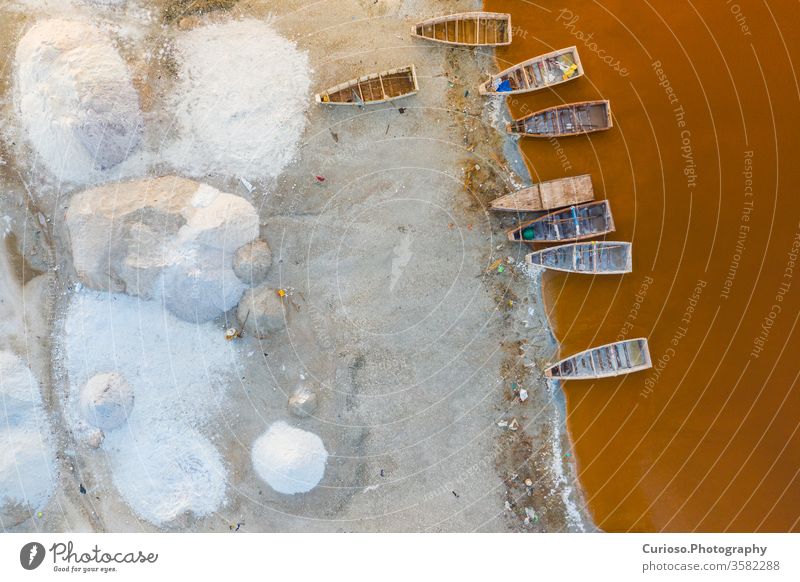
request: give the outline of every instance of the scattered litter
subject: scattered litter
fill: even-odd
[[[498,422],[497,421],[497,426],[501,428],[507,428],[509,425],[508,421],[502,420]]]
[[[521,402],[525,402],[528,398],[528,391],[525,389],[520,389],[519,392],[519,399]]]
[[[84,495],[88,492],[87,491],[83,485],[82,482],[79,486],[79,490],[82,495]]]
[[[539,517],[537,513],[530,507],[525,507],[525,512],[526,516],[525,521],[526,524],[533,522],[535,523],[539,521]]]
[[[240,183],[244,186],[248,193],[252,193],[254,189],[254,187],[251,182],[250,182],[246,179],[244,177],[240,177],[239,179]]]
[[[526,478],[524,482],[527,487],[532,487],[533,483],[531,479],[530,478]]]
[[[319,183],[325,182],[326,178],[325,177],[320,175],[316,175],[315,177],[318,182],[321,182]]]
[[[508,425],[508,429],[512,431],[517,431],[519,428],[519,423],[516,418],[513,418],[509,424]]]

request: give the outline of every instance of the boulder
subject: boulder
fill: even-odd
[[[264,338],[285,328],[286,320],[286,311],[283,298],[279,296],[277,289],[263,285],[258,287],[246,290],[240,301],[237,312],[237,316],[240,324],[246,333],[258,338]]]
[[[244,284],[237,278],[233,269],[235,251],[258,237],[258,216],[251,203],[235,195],[221,192],[210,186],[178,177],[168,176],[161,178],[106,185],[80,192],[72,198],[65,216],[75,269],[79,280],[89,288],[124,293],[146,299],[161,298],[172,314],[189,321],[208,321],[235,306],[244,290]]]
[[[236,276],[247,285],[254,286],[261,284],[265,281],[272,263],[272,253],[266,241],[261,240],[257,240],[240,247],[235,253],[233,266]]]
[[[80,400],[81,413],[85,421],[101,430],[110,430],[118,427],[125,423],[133,408],[134,402],[134,394],[133,387],[120,375],[116,373],[96,374],[89,380],[81,391]]]

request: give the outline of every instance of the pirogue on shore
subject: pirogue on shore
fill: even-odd
[[[511,44],[512,39],[511,16],[505,13],[477,12],[468,12],[437,17],[425,20],[414,25],[411,29],[411,36],[450,45],[471,46],[502,46]]]
[[[584,72],[576,47],[572,46],[535,57],[512,66],[494,75],[490,79],[479,86],[479,92],[483,95],[510,95],[531,92],[558,85],[582,77]]]
[[[526,261],[529,265],[536,266],[558,271],[589,274],[624,274],[632,271],[632,244],[628,242],[608,241],[594,241],[588,242],[567,244],[536,251],[526,256]]]
[[[525,242],[549,242],[576,241],[604,235],[614,231],[615,227],[609,203],[607,199],[573,206],[547,214],[539,218],[523,223],[507,232],[508,239],[512,241]]]
[[[618,376],[643,370],[652,367],[647,340],[645,337],[612,343],[586,350],[553,364],[544,370],[545,376],[549,378],[578,379],[593,379]]]
[[[595,200],[591,176],[586,174],[577,176],[545,181],[503,196],[491,201],[491,209],[497,211],[524,212],[531,212],[561,208]]]
[[[418,83],[414,64],[406,66],[364,76],[350,80],[330,88],[316,95],[315,99],[317,103],[332,105],[344,105],[357,106],[384,103],[416,94],[418,90]]]
[[[606,100],[597,100],[561,105],[535,112],[507,124],[507,133],[516,134],[526,137],[561,137],[578,135],[607,130],[613,126],[610,108],[610,102]]]

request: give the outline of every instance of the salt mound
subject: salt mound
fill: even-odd
[[[210,186],[182,178],[167,176],[162,178],[107,185],[83,191],[72,198],[66,216],[75,269],[81,282],[93,289],[121,292],[147,299],[161,298],[172,313],[185,320],[203,322],[213,319],[237,304],[245,288],[234,272],[235,250],[258,237],[258,216],[252,204],[237,196],[221,192]]]
[[[103,446],[109,455],[115,485],[131,508],[142,518],[157,525],[167,523],[188,512],[200,517],[213,513],[224,502],[226,475],[220,455],[213,445],[200,434],[190,429],[179,431],[172,430],[168,425],[158,425],[154,431],[115,431],[107,436]]]
[[[252,451],[252,463],[257,474],[277,492],[287,494],[303,493],[311,490],[319,483],[324,474],[328,454],[321,439],[313,433],[292,427],[281,421],[275,423],[260,437],[255,441]]]
[[[121,375],[114,373],[94,375],[86,384],[81,392],[80,405],[84,419],[98,428],[107,430],[115,428],[125,423],[133,407],[134,401],[134,394],[133,389]]]
[[[226,485],[225,468],[216,449],[204,433],[213,431],[214,418],[224,404],[226,390],[238,381],[235,342],[226,341],[223,330],[212,324],[195,324],[182,321],[164,311],[160,303],[128,296],[84,291],[72,294],[64,327],[65,366],[68,378],[68,392],[62,395],[67,422],[78,441],[85,441],[94,429],[82,417],[79,400],[84,386],[94,375],[113,370],[128,381],[135,395],[135,406],[125,425],[106,432],[102,447],[111,468],[114,483],[125,502],[141,517],[159,526],[186,512],[200,517],[214,513],[223,502]]]
[[[47,169],[59,179],[83,183],[92,179],[100,172],[121,163],[140,142],[142,121],[138,98],[125,63],[104,34],[93,26],[80,22],[53,19],[37,23],[21,38],[16,51],[16,80],[15,101],[25,134]]]
[[[213,173],[236,176],[261,177],[276,177],[295,155],[298,143],[306,124],[305,113],[309,102],[310,74],[308,55],[298,50],[295,44],[276,33],[269,24],[254,20],[241,20],[194,29],[179,36],[176,43],[177,55],[181,65],[180,78],[174,103],[180,139],[166,154],[176,168],[188,175],[198,177]]]
[[[0,352],[0,528],[4,529],[22,522],[44,507],[52,494],[55,475],[55,460],[50,441],[50,431],[45,417],[38,383],[22,360],[7,352]]]

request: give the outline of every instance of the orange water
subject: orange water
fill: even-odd
[[[800,242],[800,160],[800,93],[791,55],[800,63],[800,33],[796,2],[604,0],[566,0],[559,3],[486,0],[485,10],[511,12],[515,41],[496,53],[503,67],[550,50],[577,44],[587,75],[551,91],[522,96],[509,104],[515,116],[560,103],[602,98],[611,100],[615,127],[609,132],[551,142],[525,138],[521,147],[536,181],[591,172],[599,198],[609,198],[618,229],[608,239],[633,241],[634,272],[625,276],[591,277],[548,273],[545,278],[545,303],[563,355],[619,339],[647,336],[656,369],[616,379],[565,383],[569,429],[575,448],[579,474],[595,523],[608,531],[796,531],[800,529],[800,412],[798,314],[800,303],[800,261],[794,252]]]

